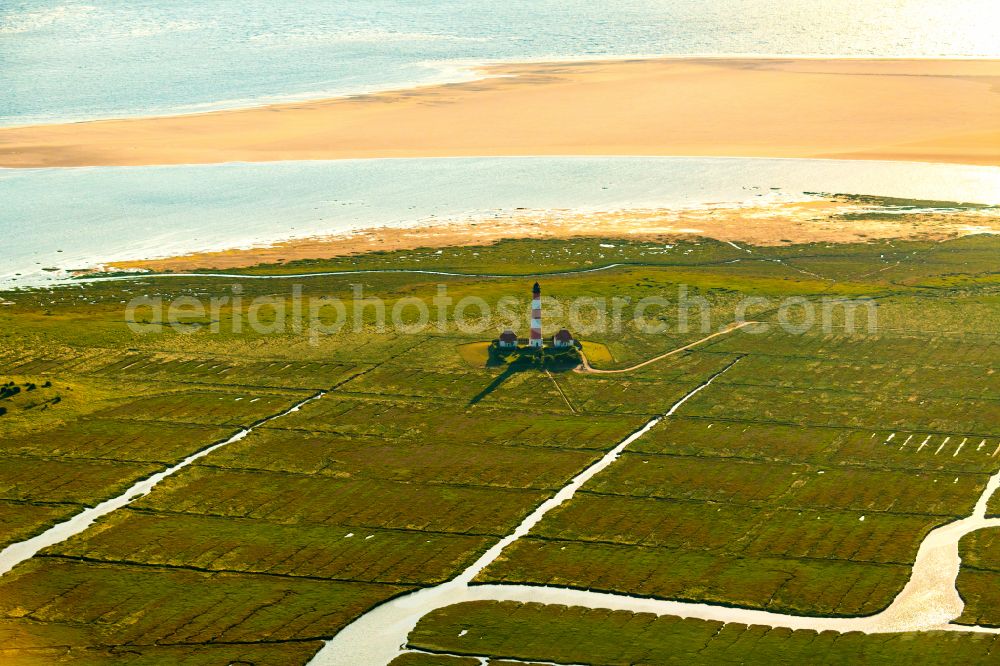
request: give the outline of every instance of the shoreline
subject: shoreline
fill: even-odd
[[[1000,84],[1000,60],[960,58],[798,58],[710,56],[669,58],[578,59],[469,64],[483,77],[459,83],[431,84],[374,93],[185,114],[0,127],[0,166],[17,168],[173,164],[399,157],[605,155],[719,156],[920,161],[1000,166],[1000,108],[995,92]]]
[[[990,230],[1000,211],[1000,168],[990,167],[786,159],[512,157],[361,160],[260,164],[0,170],[0,199],[8,200],[8,215],[0,225],[10,236],[9,263],[0,280],[3,287],[42,286],[68,278],[68,271],[188,255],[243,250],[243,259],[229,257],[225,265],[242,265],[286,259],[313,259],[359,252],[426,245],[475,245],[515,237],[677,236],[689,238],[694,234],[766,244],[783,239],[853,241],[862,239],[855,231],[875,237]],[[36,219],[35,234],[18,235],[18,219]],[[832,218],[839,213],[852,213],[850,223]],[[144,218],[161,221],[155,225],[135,224]],[[872,220],[870,213],[897,213]],[[206,228],[204,210],[209,210],[212,224]],[[271,247],[295,240],[296,246]]]
[[[733,154],[677,154],[665,155],[622,153],[591,154],[569,153],[529,153],[513,155],[441,155],[415,156],[397,155],[371,158],[349,157],[325,159],[253,160],[237,160],[213,162],[160,163],[137,165],[83,165],[63,167],[11,167],[0,164],[0,174],[54,168],[61,170],[102,168],[116,168],[125,169],[131,166],[139,166],[144,168],[197,167],[216,167],[257,165],[278,162],[286,163],[347,162],[431,160],[440,161],[455,160],[513,158],[527,160],[587,158],[631,159],[658,158],[689,160],[703,159],[740,161],[747,160],[756,160],[819,163],[841,163],[855,161],[889,164],[908,164],[918,166],[953,166],[1000,170],[1000,165],[951,162],[941,162],[913,159],[848,158],[831,157],[767,156],[749,156]],[[24,126],[29,127],[48,127],[90,123],[116,122],[120,119],[113,119],[108,121],[98,120],[52,125]],[[202,114],[183,114],[179,116],[152,116],[148,118],[153,119],[215,114],[220,112],[213,111]],[[961,203],[976,203],[988,205],[1000,205],[983,202],[956,202]],[[265,107],[248,107],[244,110],[252,110]],[[7,128],[0,126],[0,134]]]
[[[451,80],[415,80],[406,86],[390,85],[361,88],[349,92],[291,93],[284,95],[267,95],[256,98],[195,102],[169,109],[81,118],[55,117],[43,120],[5,124],[0,120],[0,130],[19,130],[107,122],[166,119],[238,111],[248,111],[286,105],[339,100],[416,90],[424,88],[472,83],[493,78],[488,73],[489,68],[506,66],[555,65],[585,63],[612,63],[634,61],[734,60],[747,61],[837,61],[908,62],[1000,62],[1000,56],[972,55],[917,56],[895,55],[890,56],[858,55],[775,54],[761,55],[750,53],[718,54],[660,54],[549,56],[513,60],[501,59],[462,59],[425,62],[441,71],[450,69],[468,76]]]
[[[264,264],[278,270],[285,262],[329,260],[372,253],[491,245],[506,240],[563,240],[577,238],[669,242],[707,238],[724,242],[740,242],[762,247],[814,242],[847,243],[889,239],[912,240],[942,240],[980,233],[1000,233],[1000,212],[992,208],[900,213],[896,219],[886,219],[886,209],[848,197],[831,197],[756,206],[719,206],[673,209],[624,209],[605,211],[563,210],[537,210],[517,211],[500,216],[462,218],[431,224],[396,227],[386,226],[284,240],[251,246],[196,252],[166,257],[104,262],[105,269],[85,272],[80,275],[95,276],[111,271],[174,272],[205,270],[247,269]],[[867,214],[869,219],[856,219]]]

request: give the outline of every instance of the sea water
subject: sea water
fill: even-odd
[[[0,126],[156,114],[172,114],[341,95],[437,82],[468,80],[475,76],[468,65],[485,61],[673,55],[788,55],[882,57],[1000,57],[1000,7],[995,0],[632,0],[628,2],[595,2],[591,0],[351,0],[347,2],[311,0],[1,0],[0,5]]]
[[[613,3],[585,0],[353,0],[344,3],[321,0],[0,0],[0,125],[192,112],[355,93],[476,77],[470,66],[487,61],[674,55],[785,55],[883,57],[1000,57],[1000,5],[994,0],[635,0]],[[760,195],[796,197],[806,190],[995,203],[1000,195],[1000,169],[938,165],[793,160],[644,158],[495,158],[487,159],[387,160],[148,167],[0,170],[0,286],[38,284],[102,262],[239,246],[382,225],[411,225],[518,208],[629,208],[737,203]]]
[[[667,207],[679,208],[801,200],[805,192],[864,194],[949,201],[1000,204],[1000,168],[922,163],[738,158],[613,157],[506,157],[478,158],[384,159],[139,167],[103,167],[56,169],[0,169],[0,286],[35,285],[67,277],[66,271],[116,260],[176,255],[193,251],[246,246],[289,238],[341,233],[362,228],[432,224],[448,220],[489,217],[522,208],[603,210]]]

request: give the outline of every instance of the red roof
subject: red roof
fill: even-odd
[[[517,334],[510,330],[505,330],[499,337],[500,340],[506,342],[517,342],[518,338]]]
[[[566,329],[562,329],[556,333],[554,337],[555,340],[565,341],[569,341],[573,339],[571,333]]]

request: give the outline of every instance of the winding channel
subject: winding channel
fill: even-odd
[[[933,530],[921,542],[908,583],[887,608],[873,616],[845,618],[803,616],[702,603],[676,601],[549,586],[506,584],[471,584],[474,578],[501,555],[505,548],[527,534],[551,510],[571,499],[584,483],[616,461],[623,451],[664,419],[674,414],[684,403],[738,363],[741,356],[675,402],[667,413],[656,417],[637,430],[534,510],[522,523],[455,578],[439,585],[411,592],[376,606],[336,634],[309,662],[310,666],[384,666],[406,651],[407,637],[424,615],[444,607],[468,601],[516,601],[624,611],[797,630],[879,633],[938,630],[1000,634],[1000,629],[951,624],[964,610],[964,604],[955,587],[960,568],[959,541],[967,534],[985,528],[1000,527],[1000,518],[986,518],[988,502],[1000,487],[1000,471],[990,478],[971,515]]]

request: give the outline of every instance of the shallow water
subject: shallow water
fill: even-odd
[[[469,80],[468,63],[480,61],[650,55],[783,55],[907,57],[1000,57],[1000,27],[995,0],[643,0],[621,4],[584,0],[509,0],[500,3],[465,0],[299,0],[293,3],[262,0],[4,0],[0,10],[0,125],[199,111],[297,99],[317,98],[435,82]]]
[[[488,158],[389,159],[143,167],[96,167],[65,169],[0,169],[0,287],[43,284],[66,274],[44,268],[72,269],[90,267],[106,261],[176,255],[200,250],[239,247],[297,237],[330,234],[381,226],[411,226],[448,219],[485,216],[517,208],[607,210],[622,208],[687,207],[802,199],[805,190],[1000,204],[1000,168],[893,162],[724,158],[595,157]]]

